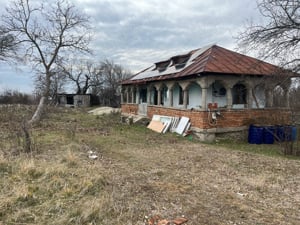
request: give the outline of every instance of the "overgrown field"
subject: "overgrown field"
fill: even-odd
[[[300,224],[300,160],[296,158],[287,158],[276,154],[269,156],[260,153],[266,146],[251,146],[255,152],[235,150],[237,145],[232,144],[230,148],[221,144],[207,145],[169,133],[162,135],[155,133],[143,126],[121,124],[119,114],[99,116],[91,115],[75,109],[52,109],[41,123],[30,130],[32,153],[22,153],[23,139],[21,121],[31,115],[31,109],[2,107],[0,125],[0,224],[6,225],[15,224],[63,224],[146,225],[145,219],[157,215],[169,220],[185,215],[188,220],[187,225],[238,224],[258,225],[267,224]],[[99,157],[94,160],[88,157],[88,151],[93,151]],[[244,148],[250,148],[245,143]]]

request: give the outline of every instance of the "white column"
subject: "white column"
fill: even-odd
[[[206,110],[207,108],[207,89],[209,88],[206,87],[201,88],[202,90],[201,106],[201,108]]]
[[[179,84],[181,87],[183,91],[183,105],[185,109],[187,108],[188,96],[188,86],[190,85],[190,81],[185,81],[187,82],[179,82]]]

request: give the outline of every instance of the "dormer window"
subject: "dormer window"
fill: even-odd
[[[162,72],[166,70],[170,63],[170,60],[166,60],[168,61],[163,61],[155,63],[155,70],[159,70],[157,71]]]
[[[175,56],[171,58],[172,62],[172,65],[174,65],[176,69],[180,69],[184,67],[185,67],[186,64],[190,57],[190,54],[186,54],[188,55],[183,55]]]

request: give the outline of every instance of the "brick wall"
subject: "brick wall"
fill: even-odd
[[[147,110],[148,110],[147,114],[150,119],[155,114],[159,115],[172,116],[182,117],[183,116],[190,118],[192,126],[205,129],[217,127],[218,128],[239,127],[243,126],[247,126],[251,124],[268,125],[285,125],[291,123],[291,112],[286,109],[230,109],[232,110],[224,109],[220,109],[221,116],[217,116],[217,123],[213,125],[210,122],[211,115],[208,111],[184,110],[186,109],[169,108],[157,106],[148,106]],[[137,114],[138,110],[138,105],[134,104],[122,104],[122,112],[134,114]]]
[[[123,104],[121,105],[121,109],[123,113],[127,113],[137,115],[138,113],[138,105],[136,104],[132,104],[128,103],[130,104]]]

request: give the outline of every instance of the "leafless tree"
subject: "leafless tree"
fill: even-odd
[[[60,0],[45,2],[44,3],[27,0],[13,0],[6,10],[1,19],[1,27],[6,30],[7,35],[11,35],[14,39],[18,51],[15,55],[15,60],[20,60],[33,66],[39,72],[36,74],[43,74],[45,84],[41,99],[37,108],[29,123],[33,123],[40,120],[50,93],[51,79],[54,75],[53,69],[57,61],[59,63],[66,54],[70,55],[76,52],[89,52],[88,45],[90,40],[89,23],[88,17],[78,11],[75,7],[66,0]]]
[[[48,96],[51,101],[50,102],[51,104],[55,104],[57,101],[58,94],[64,92],[64,89],[67,82],[67,79],[63,72],[64,71],[61,71],[60,67],[54,67],[56,68],[52,71],[51,80],[49,91],[49,96]],[[46,77],[42,74],[37,74],[34,81],[35,85],[35,89],[34,92],[36,96],[42,96],[44,90],[46,85],[45,78]]]
[[[99,68],[100,74],[101,75],[96,78],[100,78],[102,81],[102,85],[98,86],[94,86],[91,90],[91,93],[98,96],[102,105],[112,106],[115,107],[119,107],[120,103],[121,85],[121,81],[127,78],[131,75],[131,72],[125,69],[123,66],[116,64],[111,60],[107,59],[101,62],[100,63]]]
[[[261,24],[250,23],[242,33],[238,36],[239,46],[245,49],[246,51],[253,50],[259,53],[259,57],[263,57],[265,59],[276,59],[283,66],[296,72],[300,72],[300,44],[299,46],[300,38],[300,0],[261,0],[257,2],[258,8],[265,22]]]
[[[278,85],[284,88],[285,92],[288,92],[291,86],[291,77],[298,75],[294,74],[300,71],[300,2],[297,0],[258,0],[257,5],[264,22],[260,24],[249,23],[243,32],[237,37],[239,45],[239,48],[247,52],[253,52],[258,53],[258,57],[267,60],[271,60],[285,69],[280,69],[271,74],[262,81],[263,83],[268,85],[271,90],[273,88],[278,97],[278,89],[276,93],[275,87]]]
[[[15,46],[15,39],[12,35],[7,33],[6,29],[2,27],[0,27],[0,60],[4,60],[3,61],[7,60],[8,56],[13,53],[14,53],[16,49]]]
[[[101,105],[117,106],[119,105],[120,87],[120,82],[129,76],[130,72],[125,69],[120,65],[116,64],[112,61],[107,59],[99,63],[95,63],[90,60],[74,60],[72,61],[68,60],[69,64],[60,66],[67,79],[75,86],[76,94],[85,94],[89,93],[94,96],[98,96],[99,101]]]
[[[101,86],[103,82],[102,78],[101,77],[100,68],[94,63],[90,60],[71,60],[73,61],[69,61],[69,65],[60,65],[60,67],[67,80],[71,81],[75,86],[76,92],[76,94],[87,94],[90,89],[97,86]]]
[[[271,60],[277,64],[278,64],[284,69],[277,71],[271,76],[266,77],[266,80],[262,80],[267,92],[274,92],[265,98],[271,99],[274,93],[274,104],[281,107],[282,105],[289,106],[293,115],[295,112],[295,104],[289,96],[293,94],[294,97],[297,93],[292,91],[293,86],[291,81],[295,82],[297,79],[290,79],[293,77],[297,77],[300,70],[300,0],[258,0],[257,5],[263,20],[260,24],[250,23],[245,29],[237,38],[239,43],[239,48],[247,52],[251,51],[252,52],[258,53],[258,57],[267,60]],[[293,143],[281,145],[284,153],[288,153],[293,152]]]

